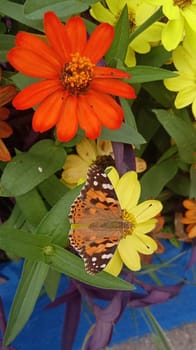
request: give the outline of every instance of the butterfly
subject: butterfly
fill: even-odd
[[[80,193],[73,203],[70,210],[69,219],[71,224],[71,228],[69,234],[69,241],[71,246],[80,256],[84,262],[86,272],[93,275],[104,269],[112,257],[122,236],[124,223],[122,217],[122,211],[120,207],[119,202],[113,187],[105,171],[108,166],[114,165],[114,162],[111,156],[103,156],[98,158],[91,166],[87,174],[87,180]]]

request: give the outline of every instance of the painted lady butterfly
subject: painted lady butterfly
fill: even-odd
[[[69,217],[71,225],[71,229],[69,233],[69,238],[70,244],[74,249],[82,258],[84,261],[86,272],[90,274],[95,274],[105,268],[107,264],[112,257],[117,246],[122,236],[124,224],[122,218],[122,211],[113,187],[104,170],[105,170],[107,166],[115,165],[111,156],[102,156],[97,159],[89,169],[87,176],[87,180],[81,191],[80,195],[76,198],[71,207]]]

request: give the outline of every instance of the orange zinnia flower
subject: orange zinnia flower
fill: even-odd
[[[115,78],[130,78],[129,74],[114,68],[96,66],[111,45],[114,37],[114,28],[110,25],[105,23],[98,25],[88,40],[85,24],[82,19],[78,16],[70,18],[64,26],[54,12],[47,12],[44,17],[44,27],[47,39],[47,42],[39,37],[30,33],[22,32],[18,33],[16,37],[16,47],[10,50],[8,54],[8,59],[12,66],[24,74],[37,78],[44,79],[24,89],[17,95],[13,101],[13,105],[18,109],[26,109],[38,104],[39,105],[33,117],[33,130],[43,132],[51,128],[56,125],[58,139],[62,141],[67,141],[73,138],[77,132],[79,125],[85,132],[87,137],[94,139],[100,134],[102,125],[110,129],[116,129],[121,126],[123,119],[123,111],[119,104],[109,95],[115,95],[127,98],[135,98],[135,93],[133,87],[122,81]]]
[[[189,238],[195,238],[196,236],[196,200],[192,199],[187,199],[183,201],[183,206],[187,209],[183,218],[181,218],[181,222],[185,224],[187,224],[186,230]]]
[[[11,156],[9,151],[4,143],[2,139],[4,138],[8,138],[13,132],[12,128],[11,128],[5,120],[8,119],[9,115],[10,111],[9,113],[9,109],[3,106],[5,105],[11,101],[16,94],[16,89],[14,86],[10,85],[3,85],[1,86],[0,87],[0,161],[7,161],[11,160]],[[0,67],[0,81],[2,77],[2,70]]]

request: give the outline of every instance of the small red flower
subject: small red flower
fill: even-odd
[[[98,25],[88,40],[85,24],[82,19],[78,16],[70,18],[65,25],[61,23],[57,16],[52,12],[47,12],[44,17],[44,25],[47,41],[43,40],[39,37],[30,33],[22,32],[18,33],[16,37],[16,47],[10,50],[8,54],[8,59],[12,66],[24,74],[37,78],[41,78],[42,80],[24,89],[17,95],[13,101],[13,105],[18,109],[26,109],[38,104],[33,119],[33,130],[43,132],[55,126],[56,125],[58,138],[62,141],[67,141],[73,138],[77,132],[79,124],[85,132],[87,137],[94,139],[100,134],[102,125],[111,129],[116,129],[121,126],[123,119],[123,110],[111,95],[120,96],[126,98],[135,98],[135,93],[133,87],[122,81],[118,78],[130,78],[129,74],[114,68],[96,66],[111,45],[114,37],[114,28],[110,25],[105,23]]]

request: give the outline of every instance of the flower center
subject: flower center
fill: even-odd
[[[183,8],[187,7],[192,4],[192,0],[175,0],[173,1],[174,5],[175,5],[181,8],[181,9],[185,9]]]
[[[71,55],[71,60],[65,64],[62,74],[61,78],[63,86],[71,95],[75,95],[84,94],[87,92],[89,85],[93,78],[93,70],[95,65],[92,63],[88,57],[82,56],[81,57],[79,53],[76,53]]]
[[[136,223],[135,220],[134,216],[130,213],[128,212],[124,209],[125,210],[122,210],[123,227],[123,235],[124,239],[127,235],[131,235],[135,226]]]

